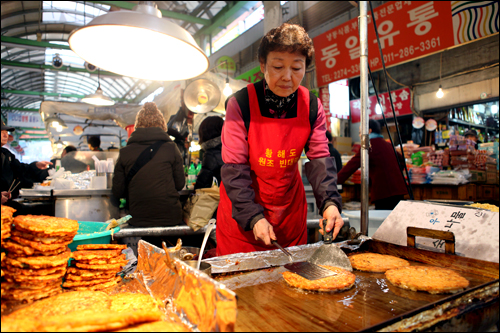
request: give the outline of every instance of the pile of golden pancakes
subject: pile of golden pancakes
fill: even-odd
[[[23,332],[66,332],[75,331],[79,332],[92,331],[167,332],[177,332],[188,331],[184,325],[166,319],[157,301],[149,295],[138,293],[119,293],[111,296],[101,291],[70,291],[42,300],[38,301],[1,318],[2,331]]]
[[[1,249],[2,247],[1,257],[2,263],[5,257],[5,252],[3,252],[3,246],[4,240],[8,239],[10,237],[11,233],[11,228],[12,224],[13,216],[16,210],[8,206],[3,206],[2,204],[1,209]],[[1,270],[1,271],[1,275],[3,278],[4,274],[3,270]]]
[[[55,295],[62,292],[61,286],[63,277],[66,273],[67,263],[71,253],[67,245],[72,242],[73,238],[76,234],[79,226],[77,221],[65,218],[59,218],[48,216],[42,216],[27,215],[15,217],[12,221],[13,224],[9,239],[2,241],[2,246],[7,252],[1,263],[4,280],[1,284],[1,299],[12,301],[19,301],[27,303],[43,298]],[[2,226],[4,219],[4,210],[2,206]]]
[[[77,251],[71,253],[71,257],[74,259],[68,269],[63,287],[73,290],[106,290],[116,285],[122,279],[116,274],[121,271],[127,263],[126,256],[120,252],[128,247],[127,245],[113,244],[87,244],[77,246]]]

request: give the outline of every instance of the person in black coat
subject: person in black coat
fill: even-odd
[[[218,184],[220,187],[221,177],[220,172],[221,168],[224,164],[221,154],[222,145],[221,138],[221,134],[224,120],[218,116],[211,116],[204,119],[200,125],[198,132],[199,134],[199,142],[204,153],[202,161],[202,168],[197,178],[194,189],[203,188],[208,188],[212,187],[213,177],[217,179]]]
[[[336,166],[337,172],[338,174],[342,168],[342,161],[340,153],[335,149],[332,142],[333,140],[332,134],[327,129],[326,134],[326,136],[328,140],[328,146],[330,154],[330,156],[334,158]]]
[[[135,125],[135,130],[130,137],[126,147],[122,148],[115,166],[112,191],[116,198],[124,198],[128,195],[129,212],[133,218],[127,222],[134,227],[164,227],[183,223],[182,216],[182,208],[178,191],[182,190],[185,184],[185,178],[182,158],[177,146],[166,133],[167,127],[163,115],[157,108],[154,102],[144,104],[143,108],[138,112]],[[141,153],[159,141],[163,142],[158,151],[133,177],[127,187],[125,181],[128,175]]]
[[[7,149],[2,147],[8,142],[9,131],[13,131],[15,128],[7,126],[2,122],[1,125],[1,150],[2,170],[0,180],[0,187],[2,194],[2,204],[10,206],[18,210],[15,215],[17,215],[31,212],[24,210],[23,206],[11,200],[18,197],[20,188],[31,188],[34,182],[42,182],[48,175],[48,171],[47,166],[53,163],[45,161],[33,162],[30,164],[22,163]],[[16,185],[19,181],[20,183],[13,192],[8,191],[15,180]]]

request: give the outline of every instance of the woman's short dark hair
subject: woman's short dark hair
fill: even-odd
[[[199,143],[201,144],[207,141],[215,138],[221,136],[224,120],[218,116],[209,116],[203,120],[199,127],[198,133],[199,135]]]
[[[314,56],[314,48],[312,39],[308,35],[304,28],[295,24],[283,23],[281,26],[270,30],[262,39],[258,51],[258,58],[260,63],[266,64],[268,54],[274,51],[279,52],[300,53],[306,57],[306,68],[310,65]]]
[[[369,129],[371,129],[373,133],[381,134],[381,127],[378,121],[371,119],[369,121]]]

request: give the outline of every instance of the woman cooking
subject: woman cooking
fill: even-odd
[[[304,148],[309,161],[305,166],[305,173],[312,186],[318,208],[326,223],[326,231],[333,230],[334,239],[344,223],[340,216],[341,198],[337,190],[335,164],[329,153],[326,136],[325,115],[321,102],[304,87],[299,86],[314,55],[313,42],[302,27],[286,23],[266,33],[262,40],[258,52],[260,66],[265,79],[257,83],[248,85],[227,100],[226,117],[222,135],[222,156],[225,164],[221,170],[222,183],[217,218],[217,255],[268,250],[272,248],[271,241],[275,240],[284,247],[307,244],[307,206],[304,188],[297,164]]]

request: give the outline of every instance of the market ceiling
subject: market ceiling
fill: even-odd
[[[88,23],[95,17],[113,11],[125,9],[130,11],[139,1],[1,1],[1,66],[2,114],[5,118],[7,112],[38,110],[42,101],[78,101],[82,96],[94,93],[98,85],[97,71],[89,72],[84,65],[84,61],[70,50],[67,41],[71,31]],[[190,32],[198,42],[202,36],[215,35],[229,24],[237,17],[255,5],[258,1],[155,1],[161,11],[164,19],[172,21]],[[122,76],[101,70],[100,82],[105,94],[118,102],[127,103],[138,103],[161,86],[161,82],[142,80]],[[63,59],[63,66],[57,69],[52,66],[52,59],[57,53]]]

